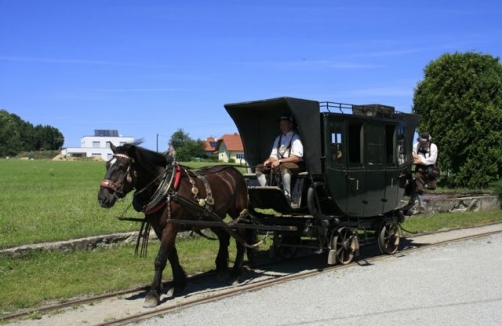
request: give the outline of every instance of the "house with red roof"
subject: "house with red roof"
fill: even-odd
[[[206,154],[206,155],[210,156],[216,154],[217,154],[217,147],[216,149],[217,144],[217,140],[215,137],[211,136],[209,137],[207,137],[206,140],[202,141],[204,142],[204,150]]]
[[[241,138],[237,132],[233,134],[226,134],[219,138],[217,142],[216,147],[218,155],[218,160],[224,162],[228,163],[232,159],[238,164],[246,164],[244,153],[244,150]]]

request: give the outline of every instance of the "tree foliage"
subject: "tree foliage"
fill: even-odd
[[[18,116],[14,114],[10,114],[4,110],[0,110],[0,157],[10,156],[14,156],[21,152],[26,151],[55,150],[59,150],[64,142],[64,138],[61,132],[57,129],[51,126],[44,126],[40,125],[34,126],[31,123],[24,121]]]
[[[182,129],[178,129],[171,137],[170,141],[176,152],[176,160],[185,162],[190,161],[197,157],[201,157],[205,156],[204,146],[204,142],[200,139],[194,140],[190,138],[188,133],[185,133]]]
[[[449,180],[454,186],[474,188],[482,188],[499,179],[502,173],[502,67],[498,57],[472,52],[463,53],[445,54],[425,67],[423,81],[419,82],[415,90],[414,97],[413,112],[421,115],[420,131],[430,131],[434,142],[438,145],[439,151],[438,165],[445,171],[451,172]]]

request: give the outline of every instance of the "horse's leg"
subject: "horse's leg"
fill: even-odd
[[[187,277],[185,272],[179,262],[177,251],[175,244],[174,244],[172,249],[169,253],[168,258],[172,268],[173,278],[173,295],[177,295],[183,292],[187,282]]]
[[[230,238],[229,234],[220,228],[212,228],[213,233],[217,235],[219,242],[219,248],[217,256],[215,260],[217,275],[217,277],[220,281],[228,271],[228,262],[229,258],[228,247],[230,242]]]
[[[177,279],[176,277],[180,277],[179,270],[182,270],[179,264],[178,258],[175,246],[176,230],[173,224],[169,223],[165,227],[162,233],[159,251],[154,263],[155,272],[150,291],[146,295],[144,306],[149,308],[157,306],[160,301],[160,296],[162,292],[162,274],[167,262],[168,257],[170,258],[170,262],[174,262],[176,266],[173,265],[173,283],[175,284],[186,282],[186,278]]]
[[[249,247],[245,249],[247,254],[248,260],[248,264],[252,267],[253,267],[257,266],[258,262],[258,249]],[[258,243],[258,237],[257,230],[249,229],[245,230],[246,236],[246,240],[248,244],[253,245]]]
[[[232,269],[230,275],[230,283],[231,283],[235,285],[238,283],[240,278],[242,274],[242,268],[245,251],[245,246],[241,242],[236,239],[236,245],[237,251],[235,261]],[[246,239],[246,230],[242,229],[238,229],[238,233],[241,239]]]

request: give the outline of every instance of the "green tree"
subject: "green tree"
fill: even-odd
[[[0,110],[0,156],[13,156],[23,151],[46,150],[59,150],[64,142],[64,138],[61,132],[57,129],[51,126],[46,126],[38,125],[35,127],[30,123],[23,120],[18,116],[14,114],[10,114],[4,110]]]
[[[420,131],[430,131],[434,142],[438,145],[439,151],[438,163],[442,170],[452,172],[449,180],[452,185],[473,188],[482,188],[499,179],[502,173],[502,67],[498,57],[472,52],[463,53],[445,54],[438,59],[429,63],[424,70],[424,80],[418,83],[414,95],[413,112],[421,115]]]
[[[200,139],[194,140],[190,138],[188,133],[185,133],[182,129],[178,129],[171,137],[170,141],[174,148],[176,152],[176,160],[185,162],[193,160],[196,157],[201,157],[205,155],[204,148],[204,143]]]
[[[20,131],[17,123],[15,117],[11,115],[5,110],[0,110],[0,156],[3,157],[10,156],[14,156],[20,151],[23,146],[20,135]]]
[[[64,137],[55,127],[38,125],[34,127],[35,133],[35,150],[58,150],[62,146],[64,142]]]

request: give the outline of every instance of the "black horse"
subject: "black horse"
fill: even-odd
[[[98,194],[98,201],[102,207],[109,208],[113,206],[117,199],[122,198],[128,193],[135,189],[133,205],[136,210],[144,212],[146,222],[150,223],[160,241],[160,247],[155,262],[155,272],[151,288],[145,299],[145,307],[154,307],[159,304],[162,287],[162,274],[168,259],[172,267],[174,295],[179,294],[186,285],[186,275],[179,262],[175,241],[176,236],[179,231],[194,229],[194,226],[182,225],[183,221],[210,221],[220,226],[210,228],[219,239],[219,249],[216,259],[216,269],[219,275],[228,272],[228,247],[231,235],[237,239],[237,255],[230,276],[232,282],[236,282],[241,274],[246,242],[252,235],[244,229],[233,230],[228,227],[221,227],[221,223],[227,214],[234,219],[246,216],[248,202],[247,186],[243,175],[232,166],[220,165],[202,169],[194,173],[175,162],[173,157],[169,152],[165,155],[142,148],[136,143],[116,147],[112,144],[113,157],[106,165],[107,170]]]

